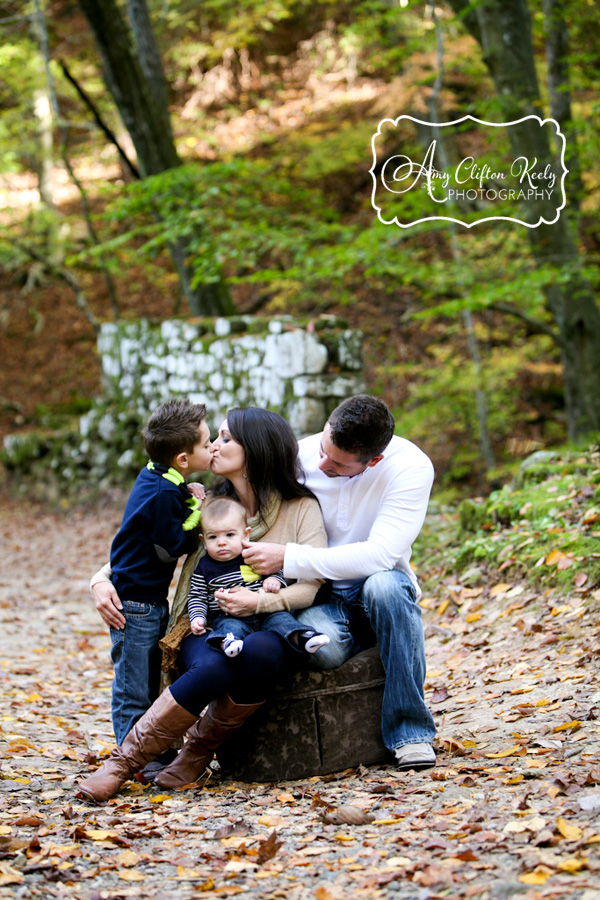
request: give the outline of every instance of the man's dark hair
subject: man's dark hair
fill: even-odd
[[[206,408],[204,404],[194,404],[188,399],[169,400],[154,410],[142,432],[145,444],[146,451],[150,460],[161,465],[170,466],[174,458],[181,452],[191,453],[199,438],[199,428],[202,422],[206,417]]]
[[[331,414],[328,420],[331,441],[339,450],[356,455],[361,463],[366,463],[383,452],[393,436],[395,424],[394,419],[385,403],[377,397],[361,394],[349,398],[341,403]]]

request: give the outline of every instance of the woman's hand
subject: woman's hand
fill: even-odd
[[[243,617],[255,614],[258,606],[258,598],[257,593],[243,587],[234,587],[227,591],[223,590],[215,592],[215,597],[223,613],[237,617]]]
[[[123,607],[119,597],[115,588],[109,581],[103,581],[95,584],[91,589],[92,596],[96,607],[102,618],[107,625],[117,630],[122,630],[125,626],[126,622],[125,618],[120,611]]]

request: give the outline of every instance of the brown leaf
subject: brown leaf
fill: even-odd
[[[370,813],[364,813],[360,808],[347,804],[339,807],[331,812],[321,813],[321,817],[325,823],[329,824],[340,825],[344,824],[353,825],[358,825],[367,824],[373,821],[375,817]]]
[[[432,695],[428,698],[431,703],[439,703],[445,701],[449,695],[445,685],[434,690]]]
[[[277,833],[274,829],[266,840],[261,841],[258,851],[257,858],[257,863],[261,865],[274,857],[280,847],[282,846],[283,842],[277,840]]]
[[[242,819],[238,819],[236,822],[227,824],[216,830],[213,836],[214,839],[221,839],[232,836],[245,836],[249,833],[249,829],[245,824]]]

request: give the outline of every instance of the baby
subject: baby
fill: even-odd
[[[221,649],[230,658],[242,652],[244,638],[254,631],[269,630],[279,634],[296,651],[312,653],[329,643],[329,637],[313,630],[303,628],[290,611],[282,611],[252,615],[238,618],[223,614],[214,595],[216,591],[227,591],[236,586],[242,586],[255,591],[278,592],[287,586],[282,570],[263,578],[244,562],[242,554],[242,541],[249,539],[250,531],[243,506],[233,498],[222,497],[206,502],[202,510],[202,538],[207,554],[201,558],[192,577],[188,600],[188,611],[192,632],[197,635],[205,634],[210,613],[212,631],[207,642]]]

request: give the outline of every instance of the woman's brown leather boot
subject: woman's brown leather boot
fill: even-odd
[[[264,701],[256,704],[236,704],[228,695],[224,695],[209,705],[204,715],[192,726],[187,735],[188,740],[174,761],[160,772],[154,780],[154,784],[162,788],[176,788],[195,782],[212,760],[216,749],[232,734],[240,728],[248,718],[262,706]]]
[[[79,784],[78,795],[96,802],[102,802],[113,796],[126,781],[130,779],[151,760],[184,734],[198,718],[188,712],[175,701],[168,687],[144,715],[137,721],[124,740],[121,746],[115,748],[109,757],[96,772]]]

